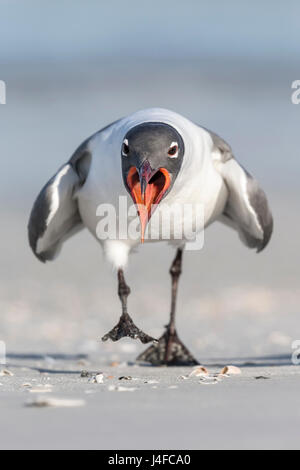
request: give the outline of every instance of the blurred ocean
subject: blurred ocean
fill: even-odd
[[[198,52],[194,42],[189,55],[187,38],[200,41],[202,35],[212,41],[213,34],[207,25],[191,33],[187,18],[180,17],[182,7],[169,18],[177,28],[183,20],[185,25],[182,41],[177,36],[171,44],[172,29],[169,23],[164,44],[162,21],[158,22],[158,35],[149,36],[154,12],[146,25],[147,41],[141,24],[129,22],[130,34],[119,34],[119,43],[112,39],[110,28],[124,27],[130,15],[122,8],[116,25],[112,19],[105,26],[105,33],[100,29],[108,15],[107,5],[98,29],[95,15],[90,14],[92,29],[85,35],[80,26],[89,22],[78,13],[84,10],[82,2],[75,2],[76,22],[63,33],[69,2],[62,7],[56,2],[49,21],[39,22],[34,0],[26,13],[34,27],[32,31],[22,17],[22,8],[18,16],[9,15],[9,2],[1,1],[0,6],[5,7],[0,39],[10,38],[0,56],[0,78],[7,84],[7,105],[0,105],[0,151],[2,167],[0,179],[1,241],[0,302],[1,308],[0,339],[5,340],[9,351],[97,351],[101,354],[117,351],[120,345],[104,345],[95,341],[115,323],[120,311],[115,275],[102,259],[101,249],[86,231],[69,240],[57,261],[43,265],[34,258],[27,243],[26,225],[33,201],[43,185],[86,137],[113,121],[138,109],[155,106],[172,109],[216,132],[230,143],[238,160],[256,176],[267,193],[275,220],[274,236],[266,250],[258,255],[243,246],[234,232],[218,223],[206,231],[204,249],[198,253],[186,253],[179,294],[178,317],[179,331],[198,355],[266,354],[290,351],[291,341],[299,336],[300,273],[298,247],[300,233],[299,214],[299,129],[300,107],[291,103],[291,83],[300,76],[291,44],[296,52],[295,22],[280,21],[282,6],[273,18],[272,31],[279,31],[277,36],[264,29],[270,2],[264,1],[263,18],[256,24],[250,13],[236,12],[237,2],[229,2],[236,16],[224,27],[221,15],[213,16],[215,29],[218,33],[212,46]],[[159,335],[168,318],[170,295],[169,267],[173,254],[169,246],[141,246],[138,254],[132,256],[127,274],[132,293],[129,299],[129,310],[138,325],[154,335]],[[214,13],[205,1],[205,19]],[[14,40],[9,24],[16,26]],[[98,13],[101,9],[93,2],[89,2]],[[164,16],[168,16],[168,9],[164,6]],[[135,47],[135,54],[131,54],[130,48]],[[190,12],[191,23],[196,21]],[[110,52],[104,55],[106,45]]]

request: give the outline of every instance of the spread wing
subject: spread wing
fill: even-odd
[[[79,187],[83,185],[87,177],[91,158],[91,155],[88,149],[88,141],[85,141],[76,151],[68,162],[60,168],[56,174],[48,181],[39,194],[33,206],[28,225],[28,234],[30,246],[39,260],[45,262],[54,258],[58,253],[64,240],[65,240],[78,231],[83,227],[74,193]]]
[[[237,161],[234,157],[230,147],[222,138],[208,130],[212,139],[214,148],[213,154],[213,158],[216,169],[221,174],[228,191],[228,195],[227,200],[223,214],[220,220],[226,224],[237,230],[241,239],[248,247],[257,249],[257,252],[261,251],[268,243],[271,237],[273,229],[273,218],[268,203],[266,195],[257,182]]]

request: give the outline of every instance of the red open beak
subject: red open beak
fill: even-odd
[[[146,227],[156,207],[170,186],[171,180],[169,172],[164,168],[159,168],[157,171],[152,169],[150,164],[147,159],[141,166],[138,171],[136,167],[131,167],[128,173],[127,182],[133,200],[138,206],[138,212],[141,224],[141,242],[144,243],[144,235]]]

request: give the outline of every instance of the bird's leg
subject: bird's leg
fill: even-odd
[[[171,307],[170,320],[163,335],[156,344],[147,349],[145,352],[138,356],[137,360],[149,362],[155,365],[197,365],[198,361],[194,358],[178,337],[175,326],[175,322],[176,302],[179,278],[181,274],[182,260],[182,249],[179,247],[170,269],[170,273],[172,281],[171,302]]]
[[[150,336],[146,334],[136,326],[128,313],[127,308],[127,299],[130,292],[130,287],[125,283],[124,273],[122,269],[118,269],[118,294],[121,301],[122,307],[122,314],[117,325],[108,333],[102,337],[103,342],[109,339],[113,341],[117,341],[123,337],[128,336],[134,339],[139,339],[143,343],[147,343],[151,341],[155,341],[155,339]]]
[[[176,306],[177,294],[179,278],[181,274],[182,270],[182,249],[178,249],[174,260],[169,271],[171,276],[172,282],[171,280],[172,285],[171,292],[171,308],[170,319],[169,323],[166,328],[167,328],[166,332],[168,337],[166,346],[165,355],[164,359],[167,364],[169,360],[171,353],[172,344],[176,339],[177,336],[175,328],[175,318]]]

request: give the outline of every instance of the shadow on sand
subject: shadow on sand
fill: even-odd
[[[88,359],[88,355],[84,354],[77,354],[49,353],[45,354],[31,353],[7,353],[7,366],[19,368],[24,366],[41,373],[58,374],[80,374],[82,369],[75,370],[61,369],[63,368],[55,369],[55,361],[70,362],[75,362]],[[269,367],[294,366],[291,359],[291,353],[287,354],[279,354],[260,356],[238,357],[228,357],[206,358],[202,358],[200,363],[206,366],[219,368],[225,365],[234,365],[240,367]],[[129,367],[138,365],[142,367],[160,367],[158,366],[154,366],[148,363],[129,361],[127,363]],[[44,367],[38,363],[36,366],[32,363],[36,361],[53,361],[50,367]],[[32,364],[17,364],[13,361],[28,361]],[[106,366],[110,365],[108,362]]]
[[[27,367],[28,369],[37,371],[41,373],[56,374],[80,374],[82,371],[82,369],[78,370],[55,369],[55,364],[53,364],[53,368],[48,368],[25,364],[16,364],[12,361],[27,361],[31,362],[36,361],[67,361],[71,362],[88,359],[88,355],[84,354],[67,354],[59,353],[61,354],[53,353],[55,354],[49,353],[42,354],[32,353],[9,353],[6,355],[7,363],[7,367],[11,366],[17,368]]]
[[[213,358],[215,359],[207,358],[200,361],[212,367],[221,367],[225,364],[229,364],[241,367],[270,367],[291,366],[295,366],[292,362],[292,357],[291,353],[287,354],[278,354],[261,356],[241,357]]]

